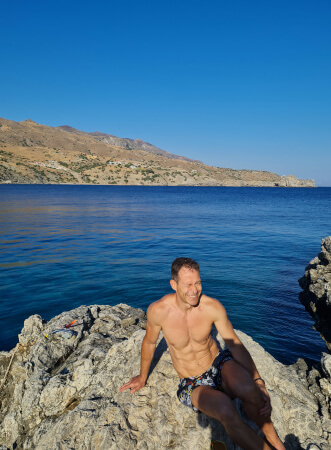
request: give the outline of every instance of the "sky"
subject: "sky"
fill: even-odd
[[[318,186],[331,186],[331,2],[327,0],[262,0],[156,1],[136,0],[52,1],[0,0],[0,117],[16,121],[30,119],[49,126],[69,125],[84,131],[100,131],[122,137],[139,138],[169,152],[200,160],[209,165],[239,169],[267,170],[283,175],[294,175],[300,178],[313,178]]]

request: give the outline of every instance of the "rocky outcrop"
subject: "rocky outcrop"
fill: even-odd
[[[229,450],[239,449],[229,439],[221,425],[203,414],[198,415],[180,404],[176,397],[178,379],[172,365],[165,341],[162,336],[158,343],[147,386],[132,395],[127,391],[120,393],[119,387],[139,371],[139,354],[146,321],[144,311],[121,304],[114,306],[83,306],[55,317],[47,323],[39,315],[32,316],[26,320],[17,345],[12,351],[0,353],[0,374],[3,385],[0,392],[1,411],[0,424],[0,449],[95,449],[114,450],[166,448],[208,450],[212,439],[220,439],[227,443]],[[265,379],[273,404],[272,416],[275,426],[287,449],[313,448],[328,449],[331,443],[331,422],[329,418],[331,355],[323,355],[323,370],[309,369],[303,360],[292,366],[284,366],[244,333],[237,332],[253,357],[261,375]],[[72,332],[50,333],[73,321]],[[241,414],[245,417],[239,401],[234,401]],[[218,335],[220,347],[224,344]]]
[[[281,176],[279,182],[276,184],[281,187],[315,187],[315,181],[312,179],[308,179],[302,180],[304,179],[299,179],[293,175],[288,175],[290,176]]]
[[[314,327],[320,334],[326,343],[329,352],[331,353],[331,235],[322,240],[321,245],[321,252],[311,261],[305,270],[305,275],[299,279],[300,286],[303,290],[299,295],[299,299],[309,313],[315,321]]]

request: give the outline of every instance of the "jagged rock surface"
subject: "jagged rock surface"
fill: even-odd
[[[132,395],[128,392],[119,393],[119,386],[138,373],[140,364],[139,354],[146,321],[144,311],[122,304],[115,306],[83,306],[55,317],[47,323],[39,316],[32,316],[26,320],[19,338],[19,343],[13,351],[0,353],[0,374],[2,381],[12,360],[6,383],[0,392],[0,449],[99,449],[103,450],[152,449],[166,448],[183,449],[191,448],[205,450],[209,449],[211,439],[220,439],[227,443],[229,450],[239,450],[228,438],[221,424],[201,414],[197,414],[180,404],[176,397],[178,378],[173,368],[164,338],[159,340],[147,386]],[[292,366],[285,367],[243,332],[237,333],[252,355],[261,375],[266,381],[273,404],[272,416],[275,426],[287,449],[307,448],[309,444],[316,444],[322,449],[330,448],[330,436],[331,424],[329,416],[330,398],[330,355],[323,355],[323,375],[315,369],[309,371],[303,360]],[[50,332],[74,320],[74,337],[56,339]],[[245,417],[239,401],[235,400],[240,413]],[[224,344],[218,335],[220,345]]]
[[[305,270],[305,275],[299,279],[300,286],[303,290],[299,295],[299,299],[309,313],[315,321],[314,327],[325,341],[329,352],[331,353],[331,235],[321,241],[321,252],[311,261]]]

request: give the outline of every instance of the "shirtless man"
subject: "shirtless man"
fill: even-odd
[[[149,370],[153,357],[158,337],[161,330],[167,343],[174,367],[180,378],[180,382],[177,394],[180,401],[197,412],[200,411],[222,423],[233,442],[246,450],[269,449],[286,450],[278,437],[270,419],[271,409],[270,399],[264,383],[250,355],[234,331],[224,308],[218,301],[203,294],[198,263],[189,258],[178,258],[172,263],[170,284],[175,293],[167,295],[150,305],[147,311],[146,334],[142,342],[140,375],[134,377],[120,388],[120,392],[129,389],[133,393],[145,386]],[[266,442],[242,420],[232,402],[232,397],[241,399],[246,413],[260,428],[266,437]],[[229,348],[229,350],[219,352],[217,345],[210,335],[213,323]]]

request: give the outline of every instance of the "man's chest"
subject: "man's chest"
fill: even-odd
[[[202,315],[193,315],[189,317],[183,317],[169,316],[162,325],[162,331],[169,345],[170,345],[176,349],[180,349],[186,347],[191,343],[200,344],[202,345],[208,341],[212,326],[212,322]]]

